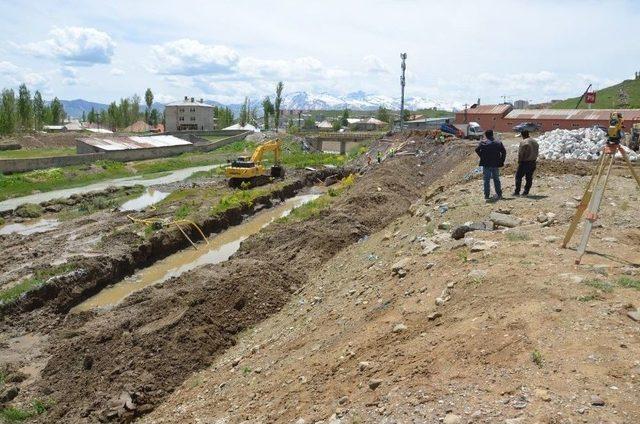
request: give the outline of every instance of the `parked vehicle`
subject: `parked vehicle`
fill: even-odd
[[[528,122],[524,122],[526,123],[521,123],[517,125],[512,128],[514,132],[520,133],[523,131],[527,131],[532,132],[541,130],[541,128],[540,124]]]
[[[483,134],[483,131],[479,124],[475,122],[471,122],[467,124],[456,124],[455,127],[459,132],[458,136],[462,138],[469,139],[474,139],[478,140],[482,138]]]

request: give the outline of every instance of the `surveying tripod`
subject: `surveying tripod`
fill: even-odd
[[[640,188],[640,178],[636,173],[626,153],[620,144],[616,143],[607,143],[604,148],[597,163],[596,171],[592,176],[587,186],[584,194],[563,240],[562,247],[565,248],[571,239],[584,212],[586,211],[585,222],[582,237],[577,249],[578,256],[575,261],[576,265],[580,264],[581,259],[585,252],[590,235],[594,224],[598,217],[599,210],[615,158],[615,154],[619,152],[626,163],[630,171]]]

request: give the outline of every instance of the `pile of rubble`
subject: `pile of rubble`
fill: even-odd
[[[592,160],[597,160],[607,140],[607,135],[601,128],[583,128],[572,130],[557,129],[543,134],[537,138],[539,145],[539,154],[541,158],[556,160],[569,159]],[[638,160],[638,154],[623,146],[629,157],[633,161]]]

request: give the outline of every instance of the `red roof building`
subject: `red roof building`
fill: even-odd
[[[475,105],[469,108],[455,113],[455,124],[462,124],[472,122],[477,122],[483,130],[492,129],[497,129],[502,120],[513,108],[511,104],[502,104],[498,105]]]
[[[533,109],[520,109],[518,110],[513,110],[505,116],[501,123],[495,128],[500,131],[512,131],[513,126],[525,122],[529,122],[541,125],[541,131],[549,131],[555,129],[571,129],[591,127],[598,125],[608,127],[610,116],[612,112],[618,112],[622,113],[624,121],[624,127],[629,128],[635,123],[640,123],[640,109],[541,109],[537,110]]]

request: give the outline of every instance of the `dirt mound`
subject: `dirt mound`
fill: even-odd
[[[100,314],[70,315],[52,340],[52,357],[44,370],[41,391],[54,399],[54,406],[43,422],[54,419],[66,422],[94,422],[100,418],[123,422],[148,412],[192,373],[209,365],[216,356],[234,343],[234,334],[276,312],[306,280],[308,273],[348,246],[379,229],[405,212],[420,194],[420,189],[451,169],[469,153],[461,146],[432,146],[440,160],[431,162],[424,157],[397,157],[361,178],[335,202],[332,208],[305,222],[278,224],[247,240],[236,255],[226,263],[201,268],[135,294],[113,310]]]
[[[76,147],[75,139],[81,134],[73,132],[67,132],[65,133],[42,133],[22,134],[0,139],[0,143],[5,144],[17,144],[21,145],[23,149],[52,148],[71,147]]]

